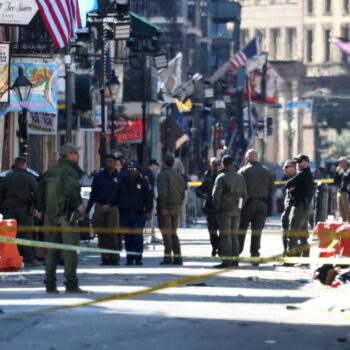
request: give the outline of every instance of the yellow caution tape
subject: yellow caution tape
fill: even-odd
[[[314,182],[318,184],[321,183],[332,184],[334,183],[334,179],[315,179]],[[194,182],[194,181],[192,182],[188,182],[188,186],[191,187],[197,187],[201,186],[202,182],[198,181]],[[277,180],[273,183],[277,186],[285,185],[287,181]]]
[[[170,256],[188,259],[195,259],[218,260],[218,259],[244,262],[261,263],[269,263],[273,262],[278,263],[307,264],[322,263],[342,265],[350,265],[350,258],[338,257],[331,258],[309,257],[305,258],[301,257],[283,257],[279,255],[274,257],[250,257],[228,256],[215,257],[203,256],[194,256],[186,255],[176,256],[172,255]],[[123,252],[120,250],[116,250],[79,246],[48,242],[44,242],[0,236],[0,242],[5,243],[15,244],[36,247],[49,249],[68,250],[79,252],[102,253],[119,254]],[[138,255],[141,253],[127,251],[126,253],[130,255]],[[334,243],[332,242],[329,248]]]

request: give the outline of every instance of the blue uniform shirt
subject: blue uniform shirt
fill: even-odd
[[[117,193],[120,180],[120,176],[116,170],[110,176],[105,168],[95,175],[92,184],[91,191],[89,199],[86,210],[86,214],[90,211],[94,203],[97,203],[102,205],[111,204]]]

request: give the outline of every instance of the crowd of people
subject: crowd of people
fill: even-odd
[[[93,224],[100,248],[114,250],[114,253],[101,253],[101,265],[119,265],[124,240],[126,255],[126,265],[143,265],[143,231],[147,223],[156,215],[164,246],[164,256],[161,265],[183,265],[181,246],[176,228],[186,225],[186,202],[187,182],[182,165],[170,154],[164,155],[161,166],[155,159],[150,160],[148,169],[142,169],[137,160],[125,160],[112,154],[107,155],[105,167],[94,175],[89,199],[85,209],[81,198],[79,177],[82,172],[78,165],[80,148],[68,143],[61,147],[58,160],[43,175],[38,183],[26,170],[27,163],[24,157],[16,158],[12,169],[0,184],[0,206],[6,218],[16,219],[20,227],[32,227],[34,217],[40,218],[47,229],[49,242],[79,245],[80,237],[75,228],[79,218],[88,217],[93,209]],[[213,257],[220,256],[222,261],[215,268],[237,267],[244,248],[247,230],[251,228],[250,254],[253,265],[259,264],[261,238],[268,213],[268,204],[275,191],[274,178],[270,170],[259,162],[257,150],[251,149],[246,152],[244,166],[238,167],[231,156],[225,155],[220,161],[215,158],[210,159],[209,167],[200,186],[195,189],[196,196],[203,200],[203,211],[206,217]],[[287,160],[283,167],[286,181],[284,211],[281,218],[284,256],[309,256],[308,223],[311,212],[314,189],[314,180],[310,169],[308,156],[300,155],[293,159]],[[335,179],[339,185],[339,207],[345,220],[350,216],[350,208],[348,198],[349,164],[346,159],[340,159]],[[63,256],[66,291],[70,293],[84,293],[79,286],[77,274],[78,257],[74,250],[63,250]],[[58,293],[56,274],[56,268],[62,258],[62,251],[49,248],[44,266],[46,270],[45,284],[47,293]],[[18,246],[26,267],[36,267],[37,263],[30,247]],[[21,238],[33,239],[32,234],[20,230],[17,235]]]

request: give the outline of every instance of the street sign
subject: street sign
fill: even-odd
[[[0,24],[13,25],[28,25],[38,10],[38,8],[35,0],[18,0],[4,1],[0,0]]]
[[[304,100],[306,101],[288,101],[286,107],[287,110],[297,109],[308,110],[312,110],[312,101],[308,100]]]

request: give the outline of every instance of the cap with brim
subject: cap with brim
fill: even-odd
[[[78,152],[81,148],[71,143],[65,143],[67,144],[63,144],[60,149],[60,152],[59,152],[61,156],[65,156],[69,154],[70,153]]]
[[[128,162],[127,167],[128,170],[139,170],[140,166],[138,161],[136,160],[132,160]]]
[[[298,155],[295,159],[294,157],[294,162],[295,160],[298,164],[299,163],[303,161],[305,161],[309,162],[309,157],[305,155]]]
[[[336,161],[340,162],[344,161],[348,163],[349,163],[349,160],[345,157],[341,157]]]
[[[160,166],[156,159],[152,159],[149,161],[149,165],[155,165]]]

